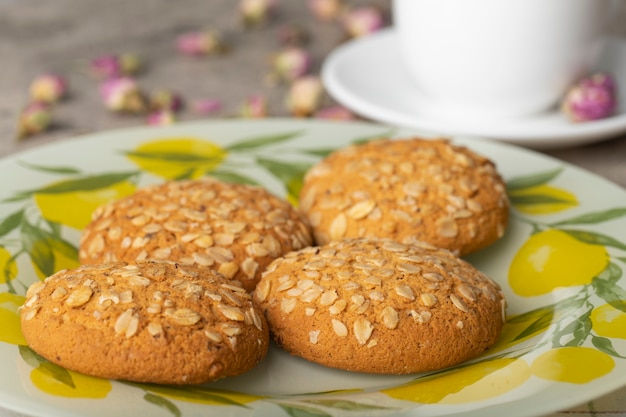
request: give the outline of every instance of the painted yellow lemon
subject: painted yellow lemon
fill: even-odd
[[[112,389],[112,385],[109,380],[90,376],[62,369],[59,370],[55,365],[48,363],[43,363],[31,371],[30,378],[33,384],[42,391],[49,394],[62,397],[75,398],[85,398],[96,399],[105,398]],[[53,374],[62,371],[67,380],[63,382]]]
[[[16,345],[27,345],[21,331],[20,320],[18,309],[25,301],[25,297],[6,292],[0,294],[0,342],[10,343]]]
[[[178,387],[150,385],[149,387],[145,387],[147,390],[155,394],[172,399],[188,402],[213,405],[241,405],[250,403],[265,398],[263,397],[250,394],[212,389],[201,386]]]
[[[107,187],[93,190],[79,191],[75,191],[64,193],[38,193],[34,195],[35,202],[44,218],[50,221],[55,222],[81,230],[91,221],[92,212],[98,207],[106,202],[126,196],[135,192],[136,188],[135,184],[128,181],[121,181]]]
[[[17,276],[18,270],[17,265],[12,258],[12,255],[9,251],[2,247],[0,247],[0,284],[4,284],[12,280]]]
[[[459,404],[485,400],[499,396],[508,392],[523,384],[531,375],[530,368],[524,360],[517,358],[500,358],[469,365],[465,367],[444,372],[433,376],[427,377],[405,385],[380,391],[396,399],[431,404]]]
[[[609,304],[605,304],[593,309],[590,316],[593,330],[598,336],[626,339],[626,313],[616,308]],[[626,301],[622,302],[626,305]]]
[[[510,265],[508,279],[512,290],[519,295],[527,297],[546,294],[559,287],[575,286],[589,284],[593,278],[605,269],[609,261],[609,256],[604,246],[585,243],[573,237],[567,233],[556,229],[549,229],[534,234],[526,241],[516,254]]]
[[[580,384],[584,384],[601,377],[611,372],[615,365],[613,358],[609,355],[593,348],[576,346],[578,347],[563,347],[549,350],[538,356],[531,364],[531,370],[534,375],[547,380]]]
[[[198,178],[215,169],[220,165],[227,155],[226,151],[212,142],[194,138],[169,138],[167,139],[155,140],[144,143],[140,145],[132,151],[126,154],[129,159],[143,170],[149,172],[166,179]]]
[[[518,210],[524,213],[533,215],[554,213],[569,209],[578,205],[578,201],[575,195],[566,190],[545,184],[514,190],[509,192],[513,206]]]

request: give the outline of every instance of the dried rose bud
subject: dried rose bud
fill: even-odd
[[[46,131],[50,126],[52,119],[51,105],[49,103],[41,102],[32,102],[25,107],[21,112],[19,116],[17,131],[18,140]]]
[[[140,70],[141,63],[137,55],[129,53],[124,53],[122,54],[109,54],[100,56],[92,60],[90,64],[91,71],[97,78],[102,79],[117,78],[125,76],[135,75]]]
[[[199,99],[192,102],[191,107],[193,112],[200,115],[206,115],[214,113],[222,109],[222,104],[220,100],[214,99]]]
[[[45,74],[40,76],[39,76],[33,80],[30,86],[30,95],[32,100],[49,103],[56,103],[67,94],[67,81],[61,76],[53,74]]]
[[[220,54],[228,50],[221,34],[215,31],[209,30],[205,31],[196,31],[184,33],[176,38],[176,45],[178,51],[184,54],[192,56],[202,56]]]
[[[240,0],[239,5],[239,11],[241,19],[244,25],[248,27],[257,26],[261,26],[267,23],[268,21],[275,12],[277,5],[277,0]]]
[[[169,109],[161,109],[153,112],[149,114],[146,120],[148,125],[160,126],[164,126],[174,124],[176,121],[176,117],[173,111]]]
[[[333,106],[324,108],[319,110],[315,113],[315,117],[320,119],[333,120],[353,120],[357,118],[351,111],[346,108],[342,106]]]
[[[376,31],[384,27],[385,23],[382,12],[377,8],[373,6],[362,6],[349,11],[343,17],[342,22],[345,31],[349,37],[354,38],[366,35]]]
[[[173,112],[177,112],[181,110],[183,106],[183,101],[182,97],[178,94],[174,92],[166,90],[160,90],[150,95],[150,108],[153,110],[170,110]]]
[[[615,113],[617,106],[617,90],[614,78],[609,73],[595,73],[588,77],[584,78],[569,89],[561,103],[561,108],[571,121],[576,122],[583,122],[601,119],[611,116]]]
[[[240,107],[240,112],[239,110],[240,117],[247,118],[263,118],[267,117],[268,111],[268,106],[267,102],[263,96],[259,95],[255,95],[248,97]]]
[[[344,2],[341,0],[308,0],[308,5],[310,10],[316,18],[325,21],[329,21],[337,19],[340,16],[344,9]]]
[[[286,105],[289,111],[296,117],[306,117],[311,115],[319,108],[323,95],[324,90],[320,79],[316,76],[311,75],[296,79],[292,84],[287,94],[286,101]]]
[[[304,45],[308,43],[310,39],[310,35],[308,31],[302,26],[295,23],[288,23],[278,28],[277,37],[279,44],[287,46],[297,46]]]
[[[312,59],[310,53],[303,49],[298,47],[289,47],[276,54],[272,60],[274,71],[278,78],[288,81],[291,81],[304,75],[311,69]]]
[[[108,79],[102,83],[100,89],[102,99],[107,109],[117,112],[138,114],[145,113],[147,109],[147,105],[145,97],[133,79],[128,77]]]

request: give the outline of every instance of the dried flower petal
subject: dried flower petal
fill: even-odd
[[[45,74],[40,76],[39,76],[33,80],[30,86],[30,95],[32,100],[38,102],[54,103],[57,102],[67,94],[67,82],[65,78],[55,74]]]
[[[355,38],[369,34],[382,28],[385,24],[384,18],[382,12],[377,8],[373,6],[363,6],[351,10],[344,15],[342,21],[344,29],[349,37]]]
[[[308,4],[309,8],[315,17],[321,20],[325,21],[329,21],[337,19],[343,11],[344,7],[344,2],[341,0],[308,0]]]
[[[100,56],[92,60],[90,64],[91,71],[97,78],[104,79],[116,78],[138,74],[141,64],[138,56],[131,53],[123,53],[121,54],[108,54]]]
[[[194,100],[191,104],[192,111],[197,114],[202,115],[206,115],[214,113],[222,109],[222,101],[215,99],[197,99],[199,100]]]
[[[317,118],[331,120],[353,120],[357,117],[348,109],[342,106],[337,105],[321,109],[315,113],[315,117]]]
[[[133,79],[128,77],[108,79],[102,83],[100,90],[102,98],[107,109],[118,112],[136,113],[134,114],[144,113],[147,109],[146,101],[144,96]]]
[[[616,84],[614,79],[609,73],[595,73],[581,80],[569,89],[562,101],[561,108],[571,121],[576,122],[583,122],[597,120],[609,117],[615,113],[618,101]]]
[[[254,26],[261,26],[267,23],[275,12],[277,4],[277,0],[240,0],[239,5],[239,11],[241,19],[244,25],[249,27]]]
[[[150,100],[150,108],[153,110],[169,110],[173,112],[177,112],[181,110],[183,106],[183,102],[182,97],[178,94],[174,92],[166,90],[159,90],[151,95]]]
[[[267,117],[268,105],[266,99],[262,96],[258,95],[254,95],[247,98],[240,108],[240,116],[244,118],[263,118]]]
[[[147,120],[147,124],[157,126],[162,126],[174,124],[176,121],[176,117],[173,111],[169,109],[162,109],[153,112],[148,115]]]
[[[287,23],[280,27],[277,32],[277,37],[279,44],[287,46],[299,46],[304,45],[309,42],[310,37],[309,32],[303,27],[295,23]]]
[[[40,133],[48,129],[51,123],[52,119],[51,107],[50,104],[42,102],[33,102],[29,104],[21,111],[18,122],[18,130],[17,135],[18,139],[22,139],[26,137]]]
[[[275,73],[280,79],[290,81],[294,80],[308,73],[311,67],[312,61],[310,53],[303,49],[298,47],[288,47],[276,54],[273,58],[272,62]]]
[[[296,79],[292,84],[287,94],[286,101],[286,105],[289,111],[296,117],[306,117],[311,115],[319,108],[323,95],[324,90],[320,79],[316,76],[311,75]]]
[[[178,51],[184,54],[192,56],[203,56],[224,53],[227,49],[226,45],[220,33],[210,30],[204,31],[194,31],[185,33],[177,37],[176,44]]]

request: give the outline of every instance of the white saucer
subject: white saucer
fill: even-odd
[[[442,135],[478,136],[500,140],[538,149],[553,149],[585,144],[608,139],[626,131],[626,106],[622,103],[615,116],[601,120],[577,124],[571,123],[557,110],[530,117],[487,121],[465,120],[451,120],[444,116],[432,114],[432,107],[419,93],[413,85],[409,74],[405,69],[395,42],[395,33],[393,29],[387,29],[374,34],[348,43],[339,47],[331,53],[323,64],[322,78],[328,92],[339,102],[362,116],[385,123],[427,131]],[[615,38],[610,40],[608,47],[597,69],[609,71],[616,77],[622,102],[626,100],[626,39]]]

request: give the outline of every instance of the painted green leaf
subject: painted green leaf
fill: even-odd
[[[621,217],[626,216],[626,207],[619,207],[621,208],[616,208],[590,213],[572,218],[554,223],[551,225],[556,226],[564,225],[585,224],[595,224],[604,222],[612,220]]]
[[[612,284],[616,284],[618,280],[622,277],[623,271],[621,267],[613,262],[609,262],[606,268],[599,274],[598,273],[597,279],[605,280]]]
[[[140,151],[124,151],[123,154],[128,157],[134,157],[148,160],[159,161],[163,161],[177,163],[182,163],[202,165],[216,161],[221,162],[223,158],[221,157],[207,157],[191,152],[160,152],[152,151],[148,152]]]
[[[77,169],[72,167],[56,166],[46,166],[35,164],[30,163],[23,161],[19,161],[20,165],[22,165],[31,169],[38,171],[57,174],[64,174],[69,175],[76,174],[80,174],[81,171]]]
[[[603,277],[602,274],[598,277],[594,278],[592,282],[592,286],[596,295],[615,308],[624,312],[626,312],[626,290],[621,287],[618,283],[618,280],[613,278],[618,273],[613,270],[613,276]],[[621,268],[619,273],[621,277]]]
[[[25,196],[23,195],[29,196],[35,194],[55,194],[79,191],[88,191],[101,189],[131,178],[138,173],[134,171],[132,172],[108,173],[95,175],[85,176],[79,178],[66,180],[50,184],[37,189],[29,190],[20,192],[20,195]]]
[[[125,381],[124,384],[135,386],[155,394],[184,401],[193,401],[218,404],[232,406],[236,406],[249,409],[246,405],[231,399],[225,395],[221,395],[220,391],[204,387],[199,385],[189,386],[178,386],[158,385],[137,383]]]
[[[582,230],[564,229],[560,229],[576,239],[582,242],[590,244],[614,247],[619,249],[626,250],[626,245],[619,241],[607,235],[596,232]]]
[[[231,183],[236,183],[254,185],[258,185],[259,183],[253,179],[236,172],[220,170],[215,170],[217,171],[212,171],[209,175],[221,181]]]
[[[378,410],[391,409],[388,407],[379,406],[371,404],[365,404],[347,400],[341,399],[312,399],[303,401],[303,402],[311,404],[325,407],[351,411],[370,410]]]
[[[513,341],[521,340],[528,336],[531,336],[544,331],[551,325],[554,317],[554,309],[546,309],[542,312],[544,313],[535,320],[514,338]]]
[[[287,184],[295,178],[302,178],[312,164],[304,163],[290,163],[272,160],[260,157],[256,159],[258,164],[265,168],[284,183]]]
[[[626,263],[626,257],[615,256],[614,258],[619,260],[623,263]]]
[[[507,181],[507,190],[512,191],[532,187],[544,184],[549,182],[556,177],[562,172],[563,168],[559,166],[559,168],[552,170],[524,176],[511,179]]]
[[[626,358],[626,357],[619,354],[615,349],[613,345],[611,340],[607,338],[595,336],[592,336],[591,341],[594,347],[595,347],[599,350],[612,356],[622,358]]]
[[[44,373],[50,376],[56,380],[72,388],[76,388],[71,374],[67,370],[57,365],[50,362],[35,352],[29,346],[19,346],[19,351],[20,355],[25,362],[33,368],[37,368]]]
[[[559,326],[552,336],[553,347],[572,346],[580,346],[588,337],[592,327],[590,318],[591,308],[586,313],[578,317],[575,317],[575,319],[562,328]],[[562,343],[562,339],[567,336],[567,337],[572,337],[564,344]]]
[[[280,403],[278,404],[290,417],[332,417],[332,415],[328,413],[323,410],[317,408],[298,405]]]
[[[21,224],[24,214],[24,210],[18,210],[5,218],[0,224],[0,236],[6,235],[17,228]]]
[[[236,143],[225,148],[228,151],[234,152],[241,151],[246,151],[271,145],[284,142],[301,135],[303,131],[296,131],[294,132],[290,132],[279,134],[270,135],[255,137],[243,140]]]
[[[299,151],[307,155],[310,155],[321,158],[324,158],[331,154],[332,152],[336,151],[336,148],[327,148],[323,149],[304,149]]]
[[[512,204],[516,206],[520,205],[524,205],[553,204],[571,204],[572,201],[552,196],[545,194],[537,193],[535,194],[528,194],[520,195],[510,194],[509,197]]]
[[[145,401],[165,409],[171,413],[175,417],[181,417],[182,415],[181,411],[175,404],[163,397],[156,395],[152,393],[146,393],[143,397]]]

